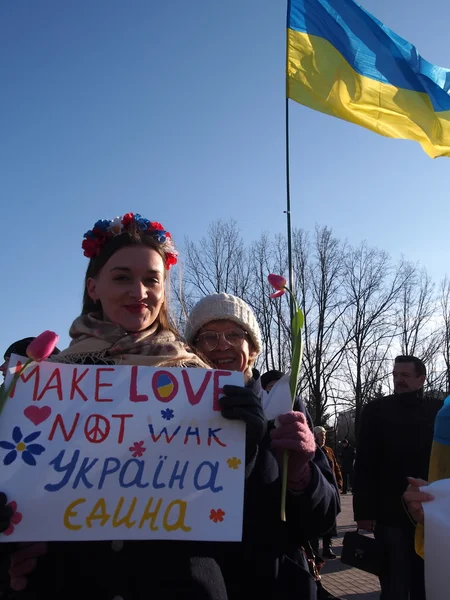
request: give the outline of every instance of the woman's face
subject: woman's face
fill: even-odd
[[[197,335],[195,346],[213,363],[216,368],[235,371],[244,372],[248,369],[250,359],[255,358],[257,354],[250,346],[249,337],[241,327],[232,321],[228,320],[219,320],[210,322],[202,327]],[[213,349],[216,339],[215,334],[219,334],[217,341],[217,346]]]
[[[158,316],[165,297],[164,282],[165,274],[163,260],[157,251],[145,246],[131,246],[119,250],[113,254],[96,277],[87,280],[87,291],[92,300],[101,302],[104,317],[116,324],[128,332],[137,332],[145,330],[154,323]]]

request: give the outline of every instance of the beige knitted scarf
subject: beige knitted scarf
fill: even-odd
[[[69,347],[53,358],[54,362],[85,364],[134,364],[147,366],[188,367],[211,368],[211,366],[195,354],[190,347],[170,330],[161,330],[159,324],[155,323],[145,331],[129,333],[110,321],[103,320],[101,313],[90,313],[79,316],[73,323],[69,331],[72,341]]]

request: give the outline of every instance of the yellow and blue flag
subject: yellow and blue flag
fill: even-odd
[[[388,137],[408,139],[419,142],[426,153],[433,157],[450,156],[450,70],[433,65],[422,58],[414,46],[397,35],[352,0],[290,0],[288,9],[287,40],[287,97],[311,108],[362,126]]]

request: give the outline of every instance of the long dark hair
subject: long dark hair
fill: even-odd
[[[103,267],[115,252],[125,247],[138,246],[143,246],[154,249],[163,258],[163,264],[165,264],[165,254],[160,245],[152,235],[132,227],[131,229],[109,240],[101,250],[98,256],[90,259],[85,275],[82,308],[82,314],[102,311],[101,303],[90,298],[87,289],[87,283],[88,279],[97,277]],[[167,306],[167,297],[166,294],[164,300],[159,312],[157,319],[159,326],[158,331],[163,330],[170,330],[179,338],[179,334],[170,317]],[[164,279],[166,282],[167,276],[164,271]]]

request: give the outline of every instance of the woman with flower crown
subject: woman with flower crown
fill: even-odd
[[[82,246],[89,263],[86,273],[82,312],[70,327],[71,345],[54,358],[56,362],[83,364],[123,364],[128,365],[210,367],[193,353],[181,339],[169,320],[165,288],[166,273],[177,261],[177,254],[170,235],[159,223],[150,221],[137,214],[130,213],[111,221],[101,220],[85,234]],[[134,600],[160,598],[167,600],[178,598],[226,600],[226,594],[222,576],[216,562],[209,554],[207,544],[166,541],[111,542],[59,542],[23,544],[11,555],[10,586],[19,598],[78,599],[88,594],[96,598]]]

